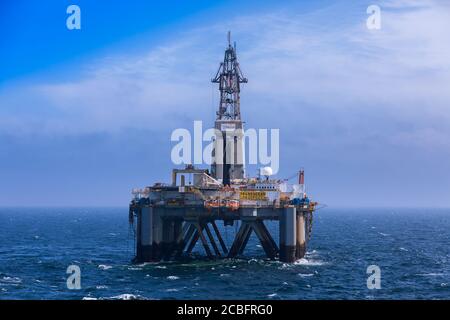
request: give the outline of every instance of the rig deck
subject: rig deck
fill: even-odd
[[[136,226],[136,262],[172,260],[191,253],[196,243],[200,240],[208,257],[213,258],[224,257],[233,258],[243,253],[252,232],[256,234],[268,258],[273,259],[278,257],[281,261],[292,262],[304,256],[312,227],[312,216],[315,209],[315,203],[311,202],[305,197],[292,197],[295,193],[282,191],[287,185],[282,181],[263,180],[243,181],[240,185],[220,186],[184,185],[184,178],[181,185],[176,185],[176,174],[193,174],[201,177],[206,173],[190,168],[184,170],[174,170],[174,180],[172,185],[166,186],[160,184],[140,190],[134,190],[134,197],[130,205],[130,223]],[[221,221],[226,225],[233,225],[236,220],[242,221],[231,248],[227,248],[216,222]],[[273,239],[264,222],[268,220],[279,220],[279,239],[278,243]],[[298,174],[303,180],[303,170]]]

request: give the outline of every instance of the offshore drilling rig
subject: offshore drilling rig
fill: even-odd
[[[289,185],[286,180],[271,179],[272,171],[269,167],[262,168],[259,176],[255,178],[246,177],[244,171],[243,124],[240,111],[240,84],[247,82],[240,69],[236,54],[236,45],[231,45],[230,33],[228,33],[228,45],[225,51],[224,59],[211,82],[219,84],[220,101],[215,124],[215,136],[212,157],[211,171],[188,165],[182,169],[173,169],[171,184],[158,183],[142,189],[134,189],[132,193],[133,197],[129,207],[129,222],[135,232],[136,248],[135,262],[143,262],[179,259],[190,255],[199,239],[208,258],[233,258],[243,254],[250,236],[254,232],[261,243],[267,257],[285,262],[292,262],[303,257],[311,234],[313,213],[317,204],[306,196],[303,170],[298,171],[298,184]],[[226,226],[241,222],[230,248],[223,239],[216,222],[221,222]],[[275,241],[264,222],[269,220],[278,220],[279,234],[279,242]],[[187,178],[192,178],[193,183],[186,183]]]

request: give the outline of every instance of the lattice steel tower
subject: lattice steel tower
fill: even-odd
[[[244,174],[243,133],[243,124],[241,119],[240,106],[240,84],[248,81],[243,75],[240,69],[236,53],[236,44],[231,45],[231,36],[228,31],[228,46],[225,52],[224,60],[220,65],[215,77],[211,81],[219,84],[220,97],[219,108],[214,128],[220,131],[220,135],[216,133],[216,140],[215,147],[212,154],[213,158],[211,170],[214,177],[226,184],[230,184],[231,180],[244,178]],[[218,151],[223,150],[223,152]]]

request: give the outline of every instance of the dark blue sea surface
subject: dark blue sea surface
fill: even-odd
[[[132,264],[134,249],[133,237],[128,225],[128,208],[47,208],[2,208],[0,212],[0,299],[227,299],[450,299],[450,209],[322,209],[315,214],[312,237],[306,257],[292,264],[266,260],[257,239],[252,237],[247,247],[246,259],[209,261],[205,260],[163,263]],[[69,290],[66,285],[68,265],[78,265],[81,270],[81,290]],[[381,290],[368,290],[367,285],[367,268],[370,264],[381,267]],[[230,243],[236,227],[227,227],[223,235]],[[276,221],[268,225],[277,239],[278,233]],[[201,254],[203,248],[199,246],[195,249]]]

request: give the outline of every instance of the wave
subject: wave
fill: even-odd
[[[107,270],[112,268],[112,266],[101,264],[102,265],[98,265],[98,268],[102,270]]]
[[[117,300],[141,300],[145,299],[145,298],[139,295],[137,295],[125,293],[126,294],[122,294],[108,298],[108,299]]]
[[[132,271],[141,270],[143,269],[140,267],[128,267],[128,270]]]
[[[167,276],[167,279],[170,280],[176,280],[180,278],[177,276]]]
[[[444,276],[444,273],[426,273],[422,274],[416,274],[419,276],[425,276],[423,277],[430,276]]]
[[[4,277],[0,278],[0,283],[9,284],[18,284],[22,283],[22,279],[18,277],[16,277],[2,276]]]
[[[100,290],[98,289],[108,289],[109,287],[105,285],[97,285],[96,288],[96,289]]]
[[[314,266],[321,266],[325,264],[325,262],[317,260],[302,258],[294,262],[294,265]]]
[[[305,274],[299,273],[298,276],[303,277],[310,277],[315,275],[312,273]]]

